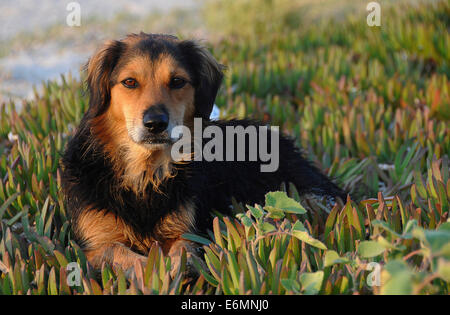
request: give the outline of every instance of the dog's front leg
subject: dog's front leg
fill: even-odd
[[[133,272],[136,262],[140,261],[145,268],[147,257],[139,254],[131,250],[131,249],[120,243],[114,243],[110,244],[105,244],[96,249],[86,251],[86,256],[90,264],[96,269],[100,269],[104,261],[114,268],[120,268],[125,271],[128,276]]]
[[[193,205],[188,203],[188,204],[182,206],[176,211],[166,215],[154,231],[160,240],[164,253],[170,257],[171,261],[171,274],[172,278],[175,278],[180,268],[183,248],[186,252],[186,271],[184,272],[184,276],[191,279],[196,278],[198,274],[193,262],[196,256],[198,262],[203,265],[203,261],[199,256],[198,252],[199,246],[194,243],[187,240],[183,239],[183,234],[188,233],[193,233],[195,230],[195,209]]]
[[[112,214],[104,211],[92,211],[84,211],[74,222],[74,231],[77,237],[82,243],[83,250],[89,262],[94,269],[101,269],[104,262],[113,267],[119,267],[126,271],[132,271],[136,261],[140,261],[144,267],[148,258],[133,251],[127,244],[134,244],[131,231],[124,222]]]

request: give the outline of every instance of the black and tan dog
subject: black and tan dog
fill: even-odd
[[[164,253],[170,255],[176,264],[182,247],[186,249],[188,256],[195,253],[194,246],[182,238],[183,233],[204,231],[210,226],[212,209],[228,213],[233,196],[237,201],[250,204],[263,201],[266,192],[279,189],[282,182],[292,182],[301,194],[312,193],[345,199],[346,194],[303,158],[290,139],[282,135],[279,141],[279,168],[274,172],[260,172],[260,162],[197,161],[176,163],[171,159],[171,144],[170,131],[176,124],[192,128],[195,117],[202,118],[204,126],[215,125],[223,129],[227,126],[248,126],[256,123],[247,120],[209,121],[215,98],[223,77],[222,68],[207,50],[193,41],[182,41],[170,35],[131,34],[123,40],[107,42],[90,60],[87,67],[87,82],[90,94],[89,108],[63,156],[63,186],[75,234],[93,267],[98,268],[105,262],[127,269],[133,267],[136,260],[146,261],[148,250],[155,241],[161,245]]]

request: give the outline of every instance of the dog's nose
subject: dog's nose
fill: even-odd
[[[150,132],[154,134],[158,134],[162,132],[167,129],[169,121],[168,113],[164,110],[162,110],[150,108],[150,109],[145,112],[144,115],[143,120],[143,124]]]

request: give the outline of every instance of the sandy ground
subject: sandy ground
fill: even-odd
[[[88,59],[108,30],[96,29],[90,30],[90,33],[80,32],[80,38],[72,35],[72,42],[65,41],[64,35],[77,30],[67,26],[66,17],[70,13],[66,8],[71,1],[51,0],[17,0],[13,2],[6,0],[0,0],[0,43],[3,54],[0,60],[0,103],[12,99],[16,101],[22,98],[31,98],[33,86],[39,87],[42,81],[60,78],[60,74],[65,74],[69,72],[76,78],[79,74],[79,69]],[[163,14],[174,8],[181,7],[185,8],[195,5],[195,0],[155,0],[134,2],[118,0],[77,0],[81,8],[81,23],[93,18],[108,20],[119,14],[125,13],[134,15],[138,18],[147,16],[156,10]],[[41,34],[38,40],[26,45],[21,45],[17,39],[34,33]],[[62,35],[45,38],[47,28],[57,26],[63,31]],[[16,39],[14,45],[9,46],[9,41]]]

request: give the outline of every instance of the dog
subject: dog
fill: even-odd
[[[283,183],[292,183],[300,194],[312,193],[333,198],[345,200],[347,194],[305,159],[289,137],[279,133],[279,166],[274,172],[261,172],[262,159],[250,161],[216,161],[192,160],[174,161],[170,152],[175,142],[170,133],[179,125],[193,130],[196,118],[203,123],[203,129],[212,126],[224,131],[229,126],[264,126],[252,120],[208,120],[224,75],[224,67],[217,62],[208,50],[194,40],[182,40],[170,35],[140,33],[128,35],[125,39],[108,41],[89,60],[87,66],[87,85],[90,96],[89,106],[77,129],[68,144],[62,159],[63,177],[63,188],[75,238],[82,248],[90,264],[95,268],[101,268],[103,262],[130,271],[138,260],[144,265],[151,245],[157,242],[165,255],[169,255],[174,266],[179,265],[182,249],[186,250],[188,263],[197,252],[194,244],[183,238],[183,234],[204,232],[211,226],[213,209],[229,215],[232,199],[247,204],[261,203],[267,192],[278,190]],[[250,156],[249,150],[245,149],[245,157]]]

